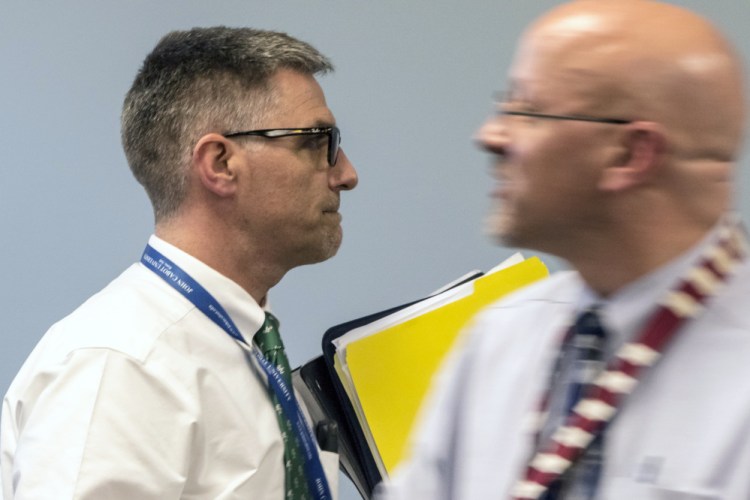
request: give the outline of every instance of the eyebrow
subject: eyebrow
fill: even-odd
[[[336,120],[333,118],[317,118],[309,128],[323,128],[332,127],[336,126]]]
[[[523,93],[519,91],[517,86],[513,87],[512,86],[506,89],[495,91],[493,95],[495,102],[500,103],[507,103],[518,102],[529,103],[533,101],[527,93]]]
[[[506,88],[502,90],[506,97],[521,98],[527,98],[524,92],[521,91],[522,87],[517,79],[511,78],[506,82]]]

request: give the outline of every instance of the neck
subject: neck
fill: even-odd
[[[176,216],[168,220],[157,223],[155,233],[158,237],[189,254],[236,283],[249,293],[258,304],[263,304],[269,289],[278,283],[287,271],[278,265],[274,265],[271,256],[265,255],[257,248],[244,242],[242,235],[235,235],[228,226],[214,220],[209,224],[187,223],[184,218]]]
[[[659,220],[633,227],[625,225],[619,227],[615,234],[599,235],[580,245],[567,259],[592,289],[603,297],[608,297],[629,284],[677,258],[700,242],[714,226],[685,226],[671,225],[669,220],[660,217]]]

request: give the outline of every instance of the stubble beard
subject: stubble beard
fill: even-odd
[[[500,202],[495,202],[491,208],[489,214],[485,217],[484,226],[484,232],[495,241],[498,245],[505,246],[516,246],[516,237],[514,229],[513,218],[508,212],[507,206]]]
[[[335,256],[342,243],[342,230],[339,224],[335,229],[329,228],[325,228],[319,238],[318,244],[315,246],[315,250],[311,250],[307,252],[307,258],[300,265],[314,264],[323,262]]]

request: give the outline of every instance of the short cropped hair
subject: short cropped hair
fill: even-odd
[[[323,74],[334,70],[331,61],[311,46],[284,33],[246,28],[212,27],[172,32],[163,37],[145,60],[125,98],[121,120],[121,138],[129,165],[136,179],[145,189],[151,201],[157,222],[174,214],[183,202],[186,192],[186,182],[193,146],[203,134],[257,126],[273,101],[273,90],[269,86],[269,80],[279,69],[289,69],[310,75]]]

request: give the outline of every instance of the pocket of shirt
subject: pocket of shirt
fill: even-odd
[[[716,493],[706,493],[694,492],[677,489],[672,489],[660,487],[653,487],[654,494],[653,497],[656,500],[721,500],[721,496]]]
[[[328,482],[332,497],[334,500],[338,500],[339,466],[339,457],[338,453],[327,451],[320,451],[320,458],[322,466]]]
[[[698,485],[692,485],[688,486],[672,483],[657,485],[633,481],[629,478],[617,477],[609,477],[607,481],[603,484],[600,493],[601,498],[610,499],[608,498],[647,500],[726,500],[718,490]]]

